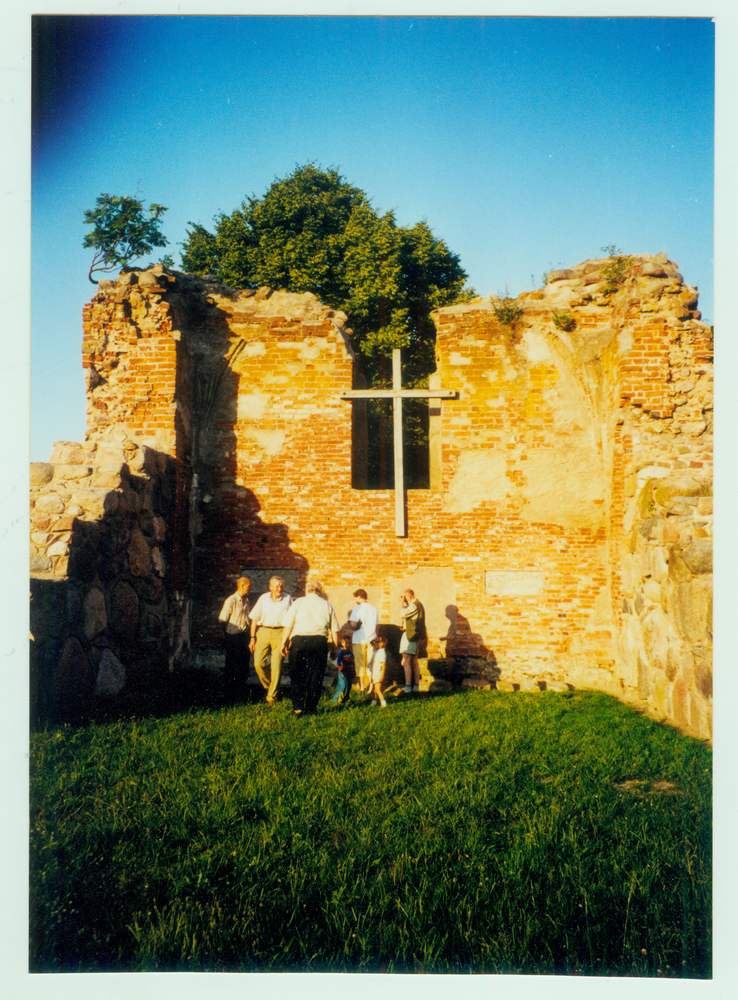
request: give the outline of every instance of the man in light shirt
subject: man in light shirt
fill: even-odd
[[[254,667],[261,684],[266,691],[266,706],[273,707],[275,703],[281,677],[283,621],[292,601],[291,595],[284,595],[284,581],[281,577],[275,576],[269,580],[269,592],[261,595],[250,614],[251,624],[251,638],[249,647],[254,656]],[[270,660],[270,668],[266,667]]]
[[[314,713],[321,695],[323,678],[326,670],[329,639],[337,647],[338,620],[334,609],[323,595],[322,585],[318,581],[312,580],[306,584],[306,597],[295,600],[287,612],[283,623],[282,654],[286,655],[289,648],[289,657],[293,714],[297,717]]]
[[[355,671],[358,679],[360,691],[368,690],[372,683],[367,665],[373,651],[371,643],[377,637],[378,613],[376,608],[368,602],[367,592],[363,589],[358,589],[353,595],[356,601],[356,606],[350,612],[348,624],[353,633],[352,638],[352,649],[354,657]]]
[[[251,585],[249,578],[241,576],[237,582],[237,591],[226,599],[219,616],[219,620],[224,626],[225,662],[223,674],[223,688],[225,697],[230,701],[241,694],[248,675],[249,651],[249,608],[248,595]]]

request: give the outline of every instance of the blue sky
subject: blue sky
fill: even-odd
[[[714,26],[709,18],[265,17],[125,16],[47,19],[36,45],[32,177],[32,460],[47,461],[54,440],[81,440],[85,431],[84,383],[81,366],[81,310],[95,292],[87,277],[92,251],[83,249],[83,214],[101,192],[139,197],[169,206],[162,227],[177,266],[188,220],[211,228],[215,213],[231,211],[306,161],[337,167],[347,181],[365,191],[379,211],[394,209],[402,226],[424,218],[457,255],[479,294],[522,291],[541,284],[544,271],[600,255],[604,245],[615,244],[630,253],[665,251],[700,292],[702,316],[712,321]]]

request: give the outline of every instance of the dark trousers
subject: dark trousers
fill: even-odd
[[[249,648],[250,635],[248,631],[235,634],[225,634],[225,664],[223,674],[223,695],[229,701],[243,697],[245,685],[248,675],[249,657],[250,653]]]
[[[325,636],[293,636],[290,644],[289,667],[291,682],[290,692],[294,710],[300,710],[306,713],[311,713],[315,711],[322,692],[322,684],[327,664],[328,641]]]

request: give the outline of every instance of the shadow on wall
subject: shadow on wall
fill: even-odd
[[[32,725],[81,722],[95,714],[101,703],[110,698],[149,699],[168,670],[171,650],[183,626],[185,610],[170,585],[175,498],[174,466],[170,461],[166,475],[133,476],[127,468],[118,489],[104,487],[85,491],[105,495],[106,508],[90,520],[66,514],[52,526],[61,540],[48,547],[48,552],[64,551],[55,564],[35,571],[30,581],[30,716]]]
[[[232,345],[226,315],[218,311],[208,328],[209,343],[220,342],[218,350],[204,344],[194,372],[193,411],[193,469],[197,483],[194,495],[191,646],[197,662],[216,661],[222,656],[222,638],[218,618],[224,600],[235,591],[237,578],[242,575],[252,576],[252,598],[265,588],[263,577],[273,572],[284,576],[288,593],[295,595],[296,588],[291,584],[297,574],[297,587],[304,587],[309,568],[306,559],[292,550],[286,524],[262,522],[259,502],[252,490],[237,483],[239,444],[237,433],[239,392],[241,376],[233,369],[245,341]]]
[[[116,579],[107,588],[98,575],[92,581],[31,579],[30,706],[31,727],[64,723],[79,724],[99,715],[107,704],[146,706],[154,699],[168,672],[168,635],[166,598],[162,599],[160,586],[153,591],[159,581]]]
[[[404,684],[404,672],[402,666],[402,655],[399,651],[403,630],[399,625],[388,623],[380,623],[379,628],[379,634],[387,639],[387,660],[386,681]]]
[[[230,483],[218,487],[213,483],[211,493],[201,495],[198,510],[193,587],[193,619],[191,638],[192,646],[202,653],[209,651],[217,655],[222,652],[222,637],[218,617],[225,599],[235,591],[237,578],[243,574],[252,578],[252,603],[265,588],[264,583],[272,573],[285,577],[287,592],[294,596],[303,590],[309,571],[308,561],[291,548],[288,529],[285,524],[263,522],[259,516],[260,506],[253,490]]]
[[[453,663],[453,684],[460,685],[466,677],[483,677],[490,681],[497,681],[501,674],[494,652],[485,643],[481,634],[473,632],[469,620],[461,613],[456,605],[448,605],[444,611],[449,623],[447,634],[438,638],[446,644],[446,660]],[[428,665],[432,673],[432,664]]]

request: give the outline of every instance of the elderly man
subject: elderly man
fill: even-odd
[[[352,647],[355,669],[359,684],[360,691],[369,690],[372,684],[368,664],[373,651],[372,646],[373,640],[377,638],[377,628],[379,616],[376,608],[368,602],[367,591],[361,588],[354,592],[355,604],[349,615],[348,626],[352,631]]]
[[[249,651],[249,606],[248,595],[251,585],[249,578],[244,576],[237,579],[237,591],[226,599],[219,616],[219,620],[224,626],[225,664],[223,675],[223,689],[226,699],[231,700],[243,693],[243,687],[248,675]]]
[[[427,638],[424,607],[416,597],[412,589],[406,589],[400,599],[402,608],[401,612],[403,633],[400,645],[400,649],[405,677],[404,693],[419,692],[420,673],[418,656],[421,645]]]
[[[338,620],[332,605],[324,598],[322,585],[318,581],[312,580],[306,584],[306,596],[296,600],[288,610],[283,622],[282,655],[289,655],[293,716],[298,717],[314,713],[321,695],[323,679],[327,663],[328,639],[337,647]]]
[[[283,621],[293,599],[284,593],[284,581],[281,577],[275,576],[269,580],[269,592],[260,596],[250,615],[251,623],[251,639],[249,647],[254,656],[254,667],[261,684],[266,691],[266,705],[272,708],[275,704],[281,676]],[[266,666],[270,660],[270,669]]]

